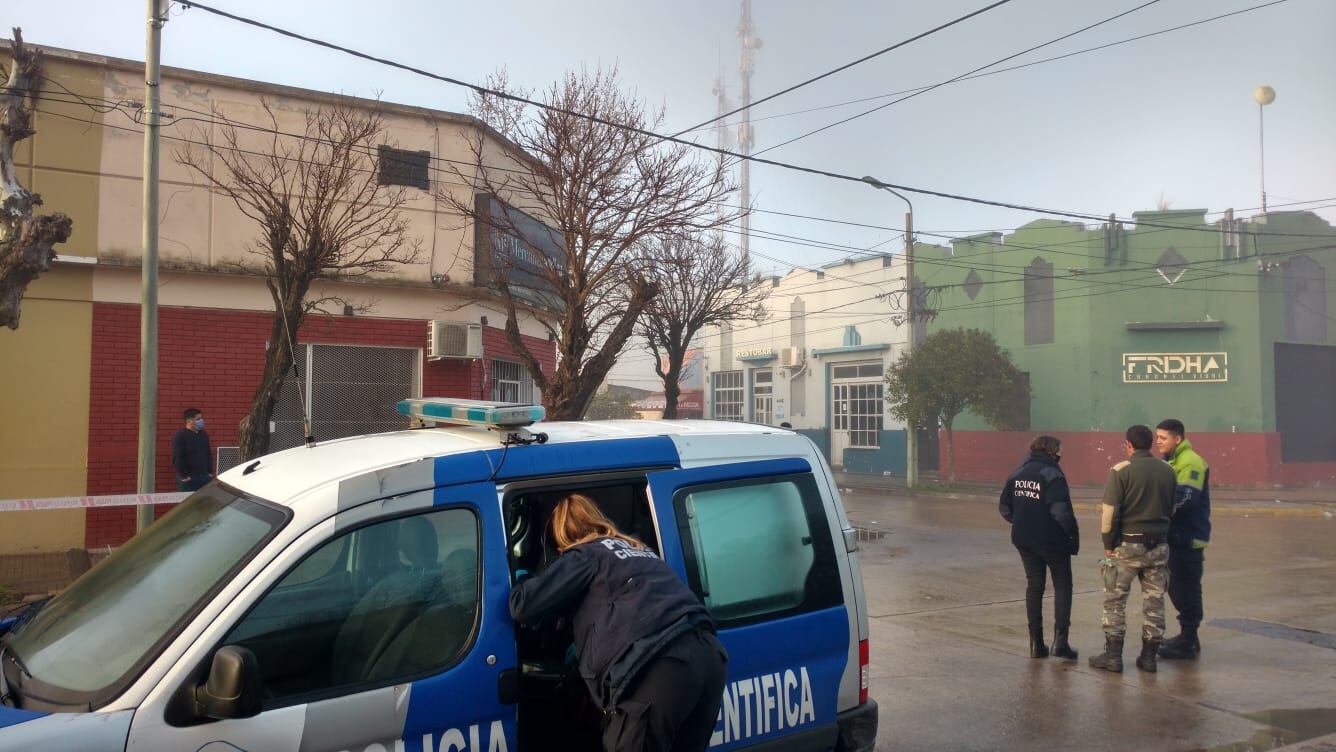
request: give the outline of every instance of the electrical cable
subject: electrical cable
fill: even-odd
[[[672,136],[678,137],[770,101],[828,77],[932,35],[1006,4],[1011,0],[998,0],[998,1],[873,53],[771,94],[676,133]]]
[[[846,182],[868,184],[863,178],[824,169],[783,162],[706,145],[614,121],[446,76],[282,28],[191,0],[174,0],[185,7],[198,9],[214,15],[365,60],[434,80],[468,89],[477,93],[531,106],[644,136],[651,139],[669,142],[723,156],[731,157],[811,175],[821,176]],[[1104,221],[1106,217],[1091,213],[1052,209],[1019,203],[974,197],[943,191],[878,181],[877,185],[915,194],[984,205],[1092,221]],[[1268,233],[1273,236],[1298,237],[1324,237],[1295,233]],[[1145,226],[1163,226],[1178,229],[1177,226],[1140,222]],[[1199,228],[1207,232],[1215,231]]]
[[[1160,30],[1135,36],[1125,39],[996,70],[966,76],[955,81],[956,83],[1023,69],[1089,53],[1205,24],[1291,1],[1289,0],[1273,0],[1269,2]],[[821,111],[899,96],[929,89],[933,85],[924,85],[903,90],[800,110],[760,117],[751,119],[752,124],[770,120]],[[727,124],[712,127],[727,127]]]
[[[1146,2],[1127,10],[1058,37],[978,67],[952,78],[903,96],[890,102],[882,104],[857,114],[829,124],[759,151],[755,154],[763,154],[887,108],[963,79],[966,77],[1042,48],[1059,42],[1136,12],[1157,3],[1162,0],[1148,0]]]

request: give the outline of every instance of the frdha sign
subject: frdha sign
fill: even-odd
[[[1122,357],[1124,383],[1222,383],[1228,381],[1228,357],[1226,352],[1206,352],[1202,353],[1125,353]]]

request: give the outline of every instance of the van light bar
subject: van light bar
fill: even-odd
[[[541,406],[498,402],[476,401],[445,398],[405,399],[397,403],[396,410],[400,414],[425,422],[471,425],[493,428],[515,428],[527,426],[544,419],[546,410]]]

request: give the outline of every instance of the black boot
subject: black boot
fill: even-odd
[[[1157,673],[1157,652],[1160,645],[1160,639],[1143,639],[1143,644],[1141,654],[1136,660],[1136,665],[1138,669],[1151,673]]]
[[[1158,651],[1159,657],[1171,660],[1192,660],[1197,658],[1200,652],[1200,644],[1195,632],[1190,633],[1186,629],[1174,638],[1161,644]]]
[[[1105,670],[1117,673],[1121,673],[1123,669],[1122,654],[1125,639],[1121,637],[1106,637],[1105,653],[1089,658],[1089,665],[1093,668]]]
[[[1068,630],[1055,628],[1054,639],[1049,652],[1054,656],[1062,659],[1074,661],[1078,659],[1078,651],[1070,647],[1068,641]]]
[[[1045,644],[1045,640],[1042,627],[1029,629],[1030,658],[1048,658],[1049,652]]]

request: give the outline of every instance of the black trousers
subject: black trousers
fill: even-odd
[[[1051,572],[1055,594],[1054,628],[1058,631],[1067,631],[1070,625],[1072,594],[1071,554],[1044,551],[1038,551],[1017,546],[1024,568],[1027,580],[1026,597],[1027,624],[1032,632],[1043,628],[1042,600],[1046,587],[1046,573]]]
[[[1169,579],[1167,590],[1174,608],[1178,611],[1178,618],[1182,632],[1195,635],[1203,619],[1202,589],[1201,585],[1204,568],[1204,550],[1188,548],[1171,548],[1168,561]]]
[[[706,752],[720,708],[726,677],[727,654],[715,635],[704,630],[692,630],[672,642],[646,667],[632,690],[605,719],[602,748],[607,752]]]

